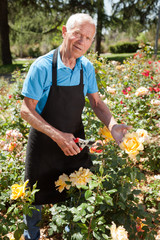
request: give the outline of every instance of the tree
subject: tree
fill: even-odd
[[[108,28],[110,24],[110,19],[108,15],[106,13],[105,15],[104,4],[104,0],[97,0],[96,5],[97,12],[96,10],[97,16],[97,28],[96,33],[97,31],[96,38],[95,50],[98,54],[98,56],[99,56],[101,52],[101,48],[102,36],[103,38],[102,32],[105,27]]]
[[[97,0],[97,25],[96,38],[96,42],[95,49],[98,54],[99,57],[101,50],[102,31],[103,25],[104,9],[104,1],[102,0]]]
[[[155,23],[157,15],[158,7],[159,0],[148,0],[144,1],[140,0],[129,0],[131,1],[125,0],[120,0],[114,4],[112,0],[112,8],[113,12],[111,20],[112,20],[113,25],[121,31],[128,32],[129,34],[131,30],[131,34],[136,36],[141,32],[148,29],[151,25],[151,24]]]
[[[72,14],[78,12],[87,12],[93,15],[95,11],[95,5],[94,0],[91,5],[91,0],[87,0],[83,1],[79,0],[70,0],[66,1],[58,0],[54,1],[48,0],[29,0],[24,2],[21,0],[9,0],[9,25],[12,31],[11,34],[12,43],[17,44],[17,47],[23,50],[25,42],[32,45],[37,43],[40,44],[44,40],[49,38],[49,39],[53,38],[57,40],[59,37],[60,43],[61,39],[61,34],[59,26],[65,23],[68,17]],[[52,47],[56,47],[57,43],[53,43]],[[47,46],[51,47],[51,43]],[[30,1],[33,4],[29,4]],[[40,23],[43,22],[43,24]]]
[[[102,0],[65,0],[28,0],[25,1],[21,0],[0,0],[1,5],[0,8],[3,13],[4,14],[0,14],[1,18],[0,25],[1,32],[0,30],[1,41],[2,43],[0,46],[2,54],[2,60],[3,64],[11,63],[11,56],[9,42],[9,26],[12,33],[13,39],[16,39],[19,34],[21,41],[28,36],[28,40],[29,38],[32,40],[37,37],[41,41],[42,37],[47,34],[54,33],[58,33],[58,27],[72,14],[78,12],[84,12],[88,13],[93,17],[97,12],[97,29],[96,46],[96,50],[100,55],[100,49],[102,37],[102,30],[105,24],[107,18],[104,12],[104,1]],[[35,14],[37,14],[37,19],[42,12],[42,16],[46,15],[46,19],[52,18],[52,24],[51,21],[48,25],[48,21],[43,19],[43,25],[41,22],[37,23]],[[9,12],[9,25],[8,22],[8,10]]]
[[[10,50],[9,35],[8,17],[8,1],[6,0],[0,0],[0,62],[3,64],[10,64],[12,63],[12,59]]]
[[[154,55],[155,59],[157,57],[158,45],[159,29],[160,29],[160,8],[159,6],[158,20],[157,27],[156,35],[155,44]]]

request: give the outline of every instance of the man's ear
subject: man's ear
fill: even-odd
[[[62,27],[62,33],[63,39],[65,37],[67,30],[66,26],[64,24]]]

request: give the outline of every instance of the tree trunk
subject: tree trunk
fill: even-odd
[[[8,15],[8,0],[0,0],[0,57],[3,65],[7,64],[11,64],[12,62],[11,54],[10,50],[9,35]]]
[[[4,65],[3,64],[2,60],[2,56],[1,47],[0,48],[0,66]],[[1,45],[1,34],[0,36],[0,47]]]
[[[155,44],[154,55],[154,59],[156,59],[157,58],[158,44],[159,33],[160,25],[160,9],[159,7],[158,18],[157,28],[156,35]]]
[[[101,51],[101,46],[102,36],[103,20],[104,8],[104,4],[103,0],[97,0],[97,24],[96,39],[95,51],[98,53],[98,57],[100,55]]]

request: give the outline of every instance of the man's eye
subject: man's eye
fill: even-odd
[[[80,33],[76,32],[75,35],[76,37],[80,37],[82,35]]]

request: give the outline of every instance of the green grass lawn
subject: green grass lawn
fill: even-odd
[[[106,61],[111,61],[115,60],[113,61],[118,61],[122,63],[124,62],[122,61],[130,57],[134,57],[132,56],[136,53],[126,53],[112,54],[108,54],[110,53],[106,54],[105,53],[100,55],[106,59]],[[159,50],[157,57],[158,60],[160,60],[160,52]]]
[[[12,64],[0,66],[0,75],[1,75],[9,74],[16,70],[22,70],[24,68],[24,64],[26,64],[28,62],[30,65],[34,60],[32,59],[26,59],[22,60],[14,60]],[[127,59],[125,58],[134,57],[132,56],[136,53],[129,53],[113,54],[104,54],[106,53],[100,55],[106,59],[106,61],[112,61],[112,60],[121,62],[122,64],[123,62],[123,60]],[[160,60],[160,50],[158,53],[157,59]]]
[[[122,63],[123,63],[123,60],[127,59],[125,58],[134,57],[132,56],[136,53],[122,53],[120,54],[101,54],[101,56],[102,56],[108,61],[109,60],[110,61],[114,61],[112,60],[117,61],[118,61]]]
[[[14,60],[12,64],[11,64],[0,66],[0,75],[10,74],[11,73],[16,70],[21,70],[23,69],[25,64],[28,62],[30,65],[34,60],[29,59],[25,59],[23,60]]]

